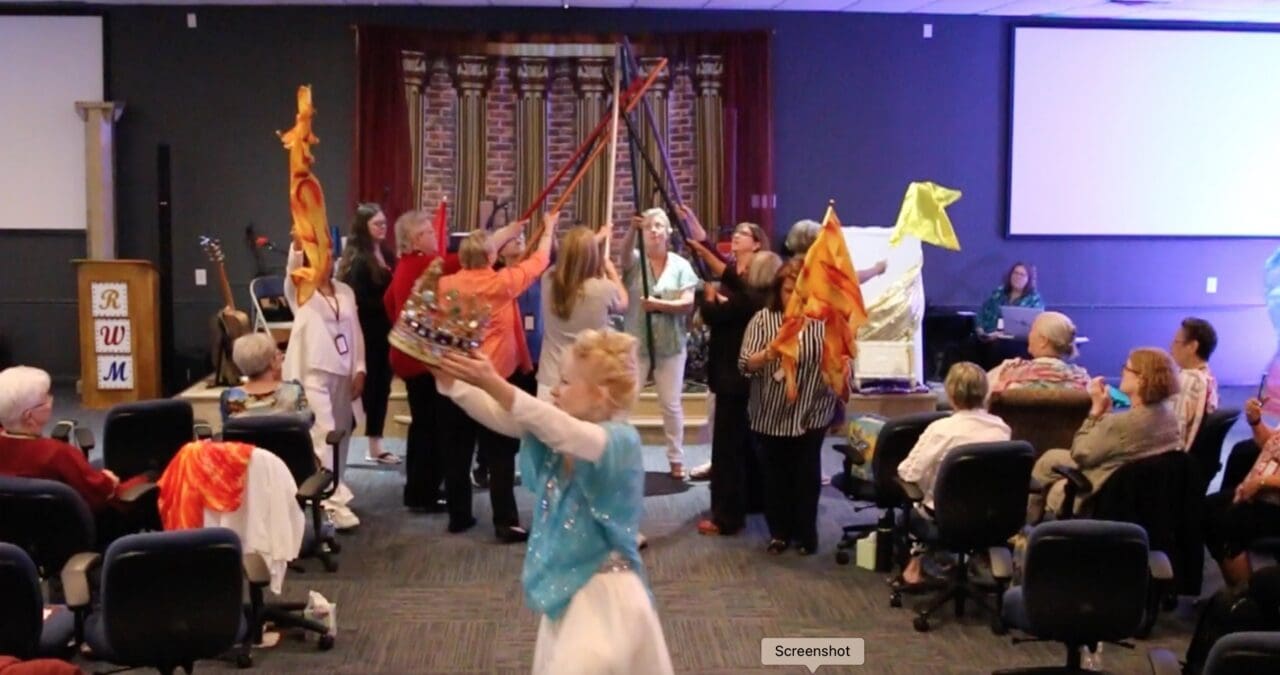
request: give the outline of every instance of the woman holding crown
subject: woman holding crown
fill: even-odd
[[[559,383],[551,390],[552,404],[538,399],[512,386],[485,356],[472,356],[454,351],[446,353],[435,373],[438,388],[480,424],[508,437],[519,437],[521,472],[536,501],[522,579],[527,603],[541,615],[532,673],[562,675],[609,673],[636,675],[666,675],[673,669],[637,548],[638,523],[643,511],[644,472],[639,434],[625,419],[637,393],[637,351],[634,337],[609,330],[585,330],[562,354]]]

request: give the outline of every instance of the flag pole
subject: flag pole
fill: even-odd
[[[621,76],[620,67],[620,54],[615,47],[613,74],[613,102],[611,123],[609,129],[609,143],[607,165],[607,180],[605,206],[605,221],[597,225],[597,230],[613,220],[617,162],[617,147],[618,125],[620,113],[620,105],[619,92]],[[604,242],[604,256],[609,257],[611,244],[611,237]]]

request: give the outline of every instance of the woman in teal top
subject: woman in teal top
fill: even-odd
[[[1001,308],[1005,306],[1044,308],[1044,302],[1035,288],[1035,269],[1024,262],[1016,262],[1007,273],[1005,282],[994,290],[982,306],[977,328],[980,334],[990,334],[996,332],[1001,314]]]
[[[552,390],[554,406],[517,389],[500,376],[486,359],[450,352],[434,373],[438,388],[477,421],[496,432],[521,439],[520,461],[525,483],[534,492],[535,504],[522,578],[527,603],[542,616],[535,648],[533,673],[550,675],[571,672],[669,675],[673,669],[636,545],[643,508],[644,472],[639,434],[625,419],[637,393],[636,339],[619,332],[587,330],[561,356],[561,383]]]

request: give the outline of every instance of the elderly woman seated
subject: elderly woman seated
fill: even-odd
[[[127,516],[125,511],[134,511],[118,497],[134,485],[145,483],[145,478],[134,479],[122,486],[114,472],[92,468],[80,449],[64,442],[42,436],[43,429],[49,423],[53,408],[50,376],[44,371],[33,367],[17,366],[0,371],[0,459],[0,475],[58,481],[70,486],[84,499],[98,522],[100,540],[103,544],[138,527],[147,516],[137,512]]]
[[[224,422],[231,417],[245,415],[295,413],[305,416],[310,420],[313,416],[308,406],[303,386],[296,381],[282,382],[283,355],[272,338],[267,333],[254,333],[238,338],[233,345],[232,357],[236,366],[247,379],[244,384],[224,390],[220,400],[220,410]]]
[[[1033,323],[1028,338],[1028,349],[1031,359],[1013,358],[1005,361],[988,373],[991,394],[1011,389],[1028,387],[1045,388],[1074,388],[1083,390],[1089,383],[1088,373],[1084,368],[1067,361],[1077,355],[1075,343],[1076,328],[1069,318],[1062,313],[1048,311],[1040,314]]]
[[[898,472],[901,479],[919,486],[924,496],[921,504],[920,515],[931,519],[933,511],[933,491],[937,470],[951,449],[970,443],[1008,441],[1011,434],[1008,424],[985,410],[988,385],[985,371],[971,362],[962,362],[951,366],[945,379],[945,392],[955,412],[951,415],[931,423],[924,431],[906,458],[899,464]],[[914,554],[902,574],[902,581],[909,586],[923,581],[920,554]]]
[[[1077,432],[1071,448],[1047,450],[1037,461],[1032,472],[1033,482],[1043,487],[1045,492],[1031,494],[1028,507],[1028,520],[1032,523],[1039,521],[1045,508],[1056,514],[1062,506],[1065,480],[1054,472],[1054,467],[1063,466],[1079,469],[1090,482],[1095,493],[1116,469],[1128,462],[1159,454],[1181,447],[1180,422],[1168,402],[1178,391],[1177,369],[1168,353],[1158,348],[1139,348],[1131,351],[1124,366],[1119,388],[1131,401],[1131,409],[1121,412],[1111,412],[1112,397],[1103,378],[1097,377],[1087,386],[1092,403],[1088,416]]]

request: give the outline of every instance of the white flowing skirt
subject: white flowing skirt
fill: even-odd
[[[538,630],[532,671],[534,675],[670,675],[673,670],[659,619],[643,583],[633,571],[597,573],[574,595],[566,612],[557,622],[543,616]]]

